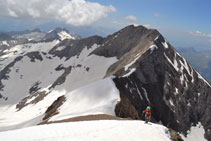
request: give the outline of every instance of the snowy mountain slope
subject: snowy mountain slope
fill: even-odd
[[[48,55],[48,51],[54,47],[54,46],[60,42],[60,38],[65,39],[69,39],[71,36],[65,30],[57,28],[56,30],[51,30],[55,34],[51,38],[52,41],[48,42],[48,41],[42,42],[50,38],[44,38],[44,33],[46,37],[50,33],[46,33],[36,32],[41,41],[39,42],[34,42],[36,40],[30,39],[34,41],[32,42],[26,42],[22,44],[19,44],[18,41],[14,44],[10,44],[11,41],[3,41],[4,44],[7,44],[8,47],[2,47],[1,54],[0,58],[1,58],[0,66],[1,72],[1,79],[0,77],[1,85],[1,90],[0,97],[4,99],[4,101],[8,99],[7,103],[12,99],[10,98],[9,100],[7,95],[13,94],[13,90],[11,88],[12,85],[18,91],[16,91],[19,95],[21,94],[24,96],[15,96],[20,100],[13,102],[13,104],[18,102],[27,94],[32,92],[34,87],[38,87],[38,83],[43,88],[47,87],[48,83],[53,81],[54,77],[48,75],[45,73],[53,73],[49,71],[51,71],[59,65],[51,63],[57,60],[55,57],[54,61],[50,59],[54,58],[50,55]],[[15,35],[16,38],[33,38],[34,32],[29,33],[25,33],[27,34]],[[42,82],[38,80],[43,78],[46,79],[41,81],[48,81],[46,82]],[[32,77],[37,77],[37,76],[41,77],[37,80]],[[32,87],[31,91],[28,87]],[[65,62],[62,59],[61,62]],[[55,71],[56,74],[59,71]],[[7,80],[10,79],[10,81]],[[59,58],[57,61],[58,62]],[[51,65],[49,66],[46,65]]]
[[[127,141],[129,140],[138,141],[142,140],[147,141],[170,141],[170,136],[167,128],[163,126],[154,124],[148,125],[150,124],[145,124],[141,121],[132,121],[104,120],[100,121],[86,121],[80,122],[64,123],[45,125],[29,127],[27,128],[9,131],[4,132],[0,132],[1,139],[5,141],[9,141],[13,140],[20,141],[32,141],[36,140],[53,141],[59,140],[66,141],[72,140],[77,141],[97,141],[116,140]]]
[[[53,100],[56,100],[59,96],[64,95],[78,87],[88,84],[99,79],[103,78],[106,72],[105,72],[108,67],[117,60],[114,58],[107,59],[104,57],[99,57],[95,55],[87,56],[92,50],[98,47],[95,43],[89,50],[85,48],[78,57],[73,57],[67,61],[54,56],[54,60],[49,58],[53,58],[53,56],[40,53],[42,59],[31,62],[29,56],[24,56],[20,61],[15,63],[13,67],[7,75],[9,75],[9,80],[2,80],[2,84],[6,86],[3,88],[2,95],[8,99],[2,102],[1,103],[1,111],[7,110],[6,114],[0,115],[1,119],[7,119],[2,121],[5,123],[1,125],[1,130],[5,130],[13,128],[19,128],[18,124],[25,126],[25,121],[28,125],[28,121],[37,118],[36,123],[32,121],[33,125],[41,122],[43,115],[48,107],[53,103]],[[71,71],[65,79],[65,83],[61,85],[57,84],[54,89],[49,89],[54,83],[64,72],[62,68],[60,71],[55,71],[58,66],[65,68],[72,67]],[[31,89],[36,83],[39,91],[29,94]],[[34,115],[26,116],[26,118],[21,118],[22,114],[31,112],[32,110]],[[14,91],[11,86],[16,90],[16,96],[14,96]],[[44,97],[44,99],[40,101],[35,99],[40,99],[40,97]],[[21,111],[15,112],[17,107]],[[6,128],[6,125],[10,125],[10,126]],[[78,75],[82,76],[79,79]],[[15,115],[11,116],[12,112]],[[14,124],[14,126],[11,125],[9,124]],[[11,121],[15,121],[14,123]],[[17,105],[15,104],[20,103]],[[89,68],[89,70],[86,69]]]
[[[157,30],[150,29],[140,26],[129,26],[105,38],[94,36],[83,39],[74,39],[61,33],[66,36],[59,36],[62,30],[49,31],[41,42],[28,42],[2,49],[1,61],[2,65],[0,75],[1,89],[0,106],[1,118],[0,130],[2,131],[20,128],[38,124],[44,120],[55,121],[83,115],[102,114],[100,113],[114,115],[124,118],[127,117],[134,119],[143,119],[142,112],[147,105],[152,106],[152,122],[162,122],[166,127],[171,128],[182,134],[187,135],[188,131],[200,121],[205,132],[205,138],[210,139],[210,117],[211,90],[210,86],[202,76],[191,67],[188,63],[168,42]]]
[[[52,69],[48,64],[54,65],[50,62],[51,60],[49,59],[42,59],[47,57],[41,53],[41,49],[43,52],[47,51],[49,47],[51,47],[58,43],[56,40],[50,43],[46,43],[30,44],[18,45],[12,48],[5,51],[5,55],[1,56],[2,61],[0,62],[1,64],[1,73],[5,77],[1,78],[1,86],[2,84],[1,93],[2,97],[4,97],[8,99],[8,101],[2,101],[4,102],[0,103],[4,105],[4,103],[5,102],[8,104],[15,104],[20,101],[21,97],[22,99],[29,91],[30,86],[34,84],[35,82],[39,81],[39,77],[37,81],[35,78],[39,76],[40,78],[44,78],[43,77],[38,75],[42,74],[46,76],[47,81],[53,81],[48,79],[51,79],[45,75],[45,73],[46,72],[50,73],[49,67],[50,68]],[[40,61],[35,59],[33,63],[32,59],[27,56],[29,56],[29,52],[31,52],[40,57]],[[13,89],[10,88],[13,87],[19,95],[16,95],[14,98]],[[18,98],[19,100],[17,101],[11,101],[9,97],[13,97],[13,99]],[[46,71],[43,72],[43,69],[46,65]],[[20,96],[21,93],[24,96]],[[52,67],[56,67],[57,66],[52,66]]]
[[[43,39],[47,41],[51,41],[52,39],[56,38],[60,40],[71,39],[75,40],[76,38],[74,36],[70,35],[68,31],[66,29],[56,28],[53,30],[51,30],[45,34],[45,35],[42,39],[43,41]]]

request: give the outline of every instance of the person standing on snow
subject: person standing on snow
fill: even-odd
[[[151,119],[151,107],[150,106],[146,106],[148,107],[143,111],[143,115],[145,112],[145,122],[148,123]]]

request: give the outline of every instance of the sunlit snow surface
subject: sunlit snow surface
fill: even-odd
[[[0,131],[2,131],[20,128],[35,125],[40,122],[41,122],[45,112],[50,105],[59,97],[67,94],[77,92],[73,91],[87,85],[98,80],[102,80],[106,73],[106,71],[110,65],[117,61],[116,57],[107,58],[102,56],[93,55],[89,55],[92,51],[101,46],[94,44],[90,49],[86,48],[86,46],[79,56],[72,56],[69,60],[65,60],[66,58],[59,59],[61,58],[48,54],[46,55],[40,53],[43,59],[42,61],[36,59],[35,62],[31,62],[29,57],[25,56],[21,61],[15,63],[8,75],[11,77],[7,80],[2,80],[3,85],[5,85],[2,92],[3,96],[7,96],[9,100],[5,101],[1,100],[0,107]],[[48,91],[49,93],[44,99],[39,102],[35,104],[30,104],[19,111],[17,111],[16,106],[22,99],[29,95],[29,89],[36,81],[40,81],[39,87],[41,87],[40,91]],[[49,86],[51,86],[58,77],[61,76],[64,70],[58,71],[54,70],[60,65],[64,67],[72,66],[76,66],[80,63],[81,67],[73,67],[70,73],[66,78],[65,82],[61,85],[57,85],[54,89],[48,90]],[[36,47],[36,49],[41,52],[43,51],[46,52],[55,45],[58,41],[54,41],[50,44],[51,43],[30,44],[30,48],[22,48],[23,46],[18,46],[13,49],[21,48],[20,50],[23,52],[34,51]],[[111,113],[114,111],[108,111],[114,108],[109,105],[115,104],[115,102],[118,98],[113,99],[109,99],[100,105],[103,111],[98,110],[98,113]],[[6,59],[0,63],[5,65],[9,63],[16,57],[21,53],[18,50],[17,54],[9,56],[10,52]],[[27,104],[35,98],[36,97],[32,97],[32,99],[27,100]],[[74,97],[76,100],[72,99],[70,100],[76,102],[77,98],[78,97]],[[82,113],[74,114],[75,116],[79,116]],[[112,95],[105,96],[104,98],[108,98]],[[54,59],[48,59],[48,57],[52,57]],[[89,71],[85,70],[89,67]],[[79,104],[83,105],[83,101]],[[112,79],[107,81],[112,82]],[[103,106],[108,106],[104,109]],[[112,83],[107,85],[114,85]],[[86,94],[88,92],[82,91]],[[82,93],[78,94],[82,96]],[[117,96],[114,94],[115,98]],[[87,95],[87,97],[92,98]],[[102,97],[101,101],[103,101]],[[93,109],[96,107],[92,107]],[[91,113],[90,111],[87,113]],[[110,90],[103,90],[106,91]]]
[[[80,88],[73,91],[65,95],[66,99],[66,101],[59,109],[59,114],[54,116],[51,120],[60,120],[83,115],[100,114],[107,114],[115,116],[114,109],[115,111],[115,106],[120,99],[119,92],[111,78],[105,78],[107,79],[100,80]]]
[[[57,34],[59,35],[61,40],[68,39],[76,39],[73,37],[65,31],[61,31],[61,32]]]
[[[151,124],[146,124],[142,121],[128,121],[102,120],[100,121],[87,121],[67,123],[62,123],[46,125],[30,127],[22,129],[4,132],[0,132],[0,136],[2,141],[13,141],[11,140],[20,141],[41,141],[39,140],[46,141],[110,141],[166,141],[170,141],[168,129],[164,126],[150,123]]]

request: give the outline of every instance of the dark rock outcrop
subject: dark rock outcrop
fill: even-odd
[[[139,119],[138,111],[136,109],[128,98],[124,93],[123,95],[121,90],[120,92],[120,96],[121,100],[119,103],[118,102],[115,108],[115,112],[117,117],[126,118]]]
[[[42,61],[43,59],[40,53],[41,52],[36,51],[34,52],[30,52],[25,55],[28,56],[31,60],[29,61],[34,62],[36,61],[34,60],[37,60]]]
[[[51,85],[50,89],[55,87],[56,85],[60,85],[65,82],[66,78],[67,75],[71,72],[72,66],[68,66],[70,67],[65,68],[65,70],[63,74],[57,78],[55,82]]]
[[[132,25],[131,25],[105,38],[102,43],[102,47],[99,48],[93,51],[91,54],[95,54],[100,56],[111,57],[117,57],[118,59],[120,58],[129,52],[134,48],[137,46],[141,47],[139,48],[146,47],[150,41],[155,39],[158,35],[160,35],[158,31],[156,30],[148,29],[142,26],[140,26],[136,28]]]
[[[44,99],[44,97],[48,95],[49,94],[45,91],[37,91],[37,92],[30,95],[21,100],[16,106],[16,108],[18,111],[30,104],[36,104]],[[31,100],[32,99],[34,100]],[[28,102],[29,101],[31,102]]]
[[[43,118],[44,121],[57,114],[58,114],[58,113],[57,109],[64,103],[66,99],[65,96],[60,96],[62,97],[57,98],[57,100],[52,103],[48,108],[45,113],[45,116]]]

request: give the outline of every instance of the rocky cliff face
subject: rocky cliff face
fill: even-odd
[[[128,27],[116,34],[126,33],[123,37],[119,36],[119,41],[126,41],[126,43],[116,42],[114,43],[118,45],[117,49],[113,47],[107,54],[103,54],[107,48],[109,50],[110,45],[102,51],[96,50],[97,54],[101,54],[105,56],[112,56],[114,51],[118,51],[117,55],[120,59],[108,69],[106,76],[114,75],[117,76],[114,81],[122,96],[121,105],[117,105],[117,109],[123,109],[121,110],[116,110],[116,115],[122,117],[130,117],[134,119],[142,119],[141,113],[148,104],[152,107],[152,121],[157,122],[161,121],[164,125],[177,131],[186,134],[190,127],[200,122],[203,126],[205,130],[205,137],[209,140],[211,140],[211,128],[210,130],[211,122],[211,88],[209,83],[201,77],[201,75],[191,67],[188,63],[156,30],[147,30],[143,27]],[[127,38],[135,39],[135,43],[133,40],[127,40]],[[129,49],[126,51],[123,49],[125,48]],[[135,113],[133,107],[135,107],[136,111]],[[136,116],[137,111],[139,116]],[[138,36],[136,32],[139,32]],[[129,44],[130,48],[127,47]]]

